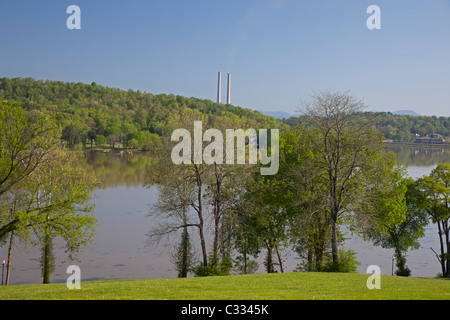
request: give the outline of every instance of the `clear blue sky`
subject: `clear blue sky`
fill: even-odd
[[[216,100],[217,72],[222,71],[222,102],[226,99],[226,73],[232,73],[232,103],[246,108],[295,113],[301,100],[307,100],[313,91],[326,89],[345,91],[365,101],[369,110],[389,110],[410,109],[422,114],[450,116],[450,0],[225,0],[153,0],[149,1],[55,0],[38,1],[0,0],[0,77],[25,77],[73,82],[97,83],[105,86],[146,91],[152,93],[169,93]],[[81,30],[66,29],[67,7],[73,3],[81,8]],[[366,28],[367,7],[374,4],[381,8],[381,30],[370,30]]]

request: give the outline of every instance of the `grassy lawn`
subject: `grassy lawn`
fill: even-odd
[[[315,273],[288,273],[284,274],[266,274],[235,276],[173,279],[123,280],[116,280],[81,282],[81,290],[68,290],[65,283],[53,284],[17,285],[0,287],[0,299],[93,299],[97,300],[106,299],[141,299],[214,300],[226,300],[230,299],[241,300],[280,299],[284,300],[301,299],[406,299],[440,299],[450,300],[450,280],[423,278],[409,278],[386,276],[381,276],[381,289],[375,289],[369,290],[365,284],[369,275],[361,274]]]

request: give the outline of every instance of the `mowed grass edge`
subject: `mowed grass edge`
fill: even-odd
[[[409,278],[389,276],[381,276],[381,289],[368,289],[366,284],[369,274],[345,273],[307,273],[264,274],[176,279],[114,280],[81,282],[81,289],[69,290],[65,283],[51,284],[16,285],[0,287],[0,299],[24,300],[28,299],[39,300],[65,299],[74,300],[111,300],[120,299],[143,300],[254,300],[329,300],[337,299],[346,300],[450,300],[450,280],[429,278]]]

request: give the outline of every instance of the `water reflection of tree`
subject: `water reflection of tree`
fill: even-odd
[[[108,187],[116,187],[120,185],[133,186],[142,186],[145,179],[145,168],[151,165],[153,160],[149,153],[141,152],[135,152],[131,153],[88,151],[85,154],[86,161],[83,166],[95,173],[96,176]]]
[[[387,146],[386,149],[395,153],[397,157],[398,162],[412,166],[431,166],[437,163],[441,163],[450,162],[450,148],[437,147],[415,146]]]

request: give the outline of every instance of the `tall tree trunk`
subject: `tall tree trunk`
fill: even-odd
[[[313,248],[308,243],[307,254],[307,271],[309,272],[313,271]]]
[[[7,262],[6,271],[6,276],[5,285],[7,285],[9,284],[11,269],[12,256],[12,252],[14,240],[14,231],[11,231],[10,236],[8,250]]]
[[[448,220],[446,220],[444,225],[446,246],[446,253],[444,253],[446,263],[445,274],[442,275],[445,277],[450,278],[450,230],[448,224]]]
[[[247,250],[244,250],[243,254],[244,274],[248,274],[248,265]]]
[[[439,237],[440,245],[440,253],[441,251],[440,260],[442,273],[443,277],[446,277],[446,261],[444,245],[443,241],[443,232],[440,221],[437,221]]]
[[[316,241],[315,246],[315,267],[316,271],[321,272],[323,267],[323,258],[324,244],[324,240],[322,239],[320,239]]]
[[[12,257],[12,253],[14,241],[14,238],[15,224],[12,229],[10,231],[10,235],[8,251],[7,260],[7,264],[6,269],[7,267],[5,285],[8,285],[9,283],[11,268]],[[14,195],[14,200],[12,206],[11,208],[10,206],[10,217],[12,221],[18,221],[16,217],[16,216],[17,201],[19,196],[16,192]]]
[[[336,267],[339,261],[338,252],[338,224],[337,226],[338,218],[338,213],[339,211],[338,206],[337,183],[337,178],[338,171],[336,166],[333,168],[330,164],[334,162],[334,160],[330,162],[329,172],[330,184],[330,190],[331,204],[330,216],[332,231],[331,238],[332,236],[331,242],[332,248],[332,257],[333,265]]]
[[[189,255],[189,237],[188,230],[186,225],[187,223],[186,210],[185,206],[183,206],[182,211],[182,216],[183,224],[185,225],[182,232],[181,240],[182,260],[181,265],[181,269],[179,272],[179,277],[183,278],[187,277],[189,267],[189,263],[188,259]]]
[[[182,240],[182,251],[183,249],[182,256],[182,267],[180,273],[180,277],[184,278],[187,277],[188,271],[188,259],[189,241],[189,237],[187,227],[183,227]]]
[[[213,252],[212,261],[213,264],[216,265],[218,264],[218,255],[219,245],[220,229],[221,207],[221,186],[223,179],[223,175],[222,168],[215,164],[214,163],[215,177],[215,181],[213,198],[214,200],[213,204],[214,226]]]
[[[219,244],[218,246],[219,240],[219,236],[220,220],[216,213],[214,219],[214,231],[213,248],[213,252],[211,264],[216,265],[218,264],[218,250]]]
[[[283,273],[284,273],[284,271],[282,259],[278,249],[278,247],[279,246],[275,245],[275,248],[278,260],[280,267],[280,272]]]
[[[333,265],[336,267],[339,261],[338,252],[338,232],[337,221],[336,216],[338,215],[332,214],[332,223],[331,221],[332,227],[332,255]]]
[[[45,284],[50,283],[49,265],[49,261],[48,257],[50,249],[49,246],[49,244],[44,244],[43,253],[43,264],[42,269],[43,283]]]
[[[267,273],[273,273],[275,272],[274,268],[273,257],[274,241],[273,239],[267,239],[266,243],[267,251],[267,258],[266,263],[267,261],[266,270],[267,268]]]
[[[53,245],[53,241],[50,235],[45,235],[45,242],[42,249],[41,264],[43,283],[46,284],[50,283],[50,276],[54,269],[54,264]]]
[[[206,242],[204,234],[204,224],[202,208],[202,181],[200,169],[196,164],[194,164],[194,168],[195,172],[197,188],[197,199],[198,203],[197,212],[199,220],[199,235],[201,244],[203,260],[203,266],[207,267],[208,263],[206,246]]]
[[[199,212],[199,234],[201,245],[203,261],[203,265],[206,266],[208,265],[207,253],[206,249],[206,245],[203,227],[204,223],[203,222],[203,218],[201,214]]]
[[[315,271],[321,272],[323,267],[323,259],[325,243],[326,226],[324,226],[320,214],[317,214],[316,217],[315,221],[316,225],[315,227],[317,231],[313,237],[313,245],[315,260]]]
[[[266,267],[267,273],[272,273],[274,272],[273,267],[272,249],[272,248],[269,244],[267,247],[267,261],[266,259],[267,265]]]

